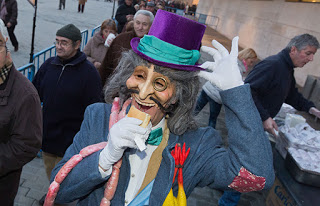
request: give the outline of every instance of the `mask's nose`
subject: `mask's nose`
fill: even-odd
[[[154,89],[152,85],[152,82],[149,80],[148,80],[143,83],[139,84],[139,97],[141,100],[145,100],[148,96],[153,94],[154,93]]]

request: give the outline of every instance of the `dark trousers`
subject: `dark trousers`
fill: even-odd
[[[14,171],[7,174],[1,177],[0,178],[0,204],[3,206],[13,206],[14,204],[14,200],[18,190],[21,172],[22,172],[22,168],[18,170]]]
[[[18,42],[14,33],[15,25],[10,26],[12,27],[7,27],[7,32],[8,30],[9,37],[13,46],[16,47],[18,46]]]
[[[65,9],[65,0],[59,0],[59,8],[60,10],[63,6],[63,9]]]
[[[202,88],[200,95],[197,100],[196,106],[194,111],[194,115],[197,115],[203,108],[207,103],[209,103],[210,109],[210,113],[208,126],[210,126],[214,128],[216,127],[216,124],[217,118],[220,112],[221,108],[222,105],[216,102],[208,96],[204,90]]]
[[[80,12],[80,10],[83,14],[85,5],[79,4],[78,7],[78,12]]]
[[[221,198],[219,199],[218,204],[220,206],[237,206],[241,196],[241,193],[236,191],[224,191],[224,192]]]

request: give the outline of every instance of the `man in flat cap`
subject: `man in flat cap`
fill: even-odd
[[[66,150],[72,142],[73,138],[80,128],[86,106],[101,100],[101,93],[102,89],[100,77],[96,69],[87,59],[85,54],[80,51],[81,37],[80,30],[72,24],[63,27],[56,32],[56,39],[55,43],[57,56],[50,58],[44,62],[35,76],[33,83],[39,94],[43,107],[43,141],[42,147],[44,164],[48,178],[50,179],[51,171],[54,167],[62,158]]]

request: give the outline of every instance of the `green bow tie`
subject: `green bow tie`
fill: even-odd
[[[161,142],[162,140],[162,128],[158,128],[156,129],[151,131],[151,132],[147,140],[147,144],[154,145],[158,146]]]

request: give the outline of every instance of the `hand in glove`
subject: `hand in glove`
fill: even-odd
[[[217,49],[205,46],[201,47],[201,51],[206,52],[214,57],[215,62],[206,62],[200,66],[203,68],[213,72],[204,71],[200,71],[198,75],[203,78],[208,80],[222,90],[225,90],[242,85],[243,85],[242,77],[237,63],[238,49],[238,41],[239,37],[234,37],[232,41],[232,48],[230,54],[225,47],[215,40],[212,41],[212,45]]]
[[[125,149],[130,148],[138,148],[134,140],[136,138],[141,138],[144,143],[150,134],[152,125],[151,123],[145,128],[138,126],[143,122],[140,120],[135,118],[129,117],[124,117],[112,126],[109,132],[108,139],[108,143],[106,147],[101,151],[99,158],[99,165],[105,170],[107,170],[116,162],[123,156]]]
[[[318,118],[320,118],[320,112],[317,108],[313,107],[312,106],[309,110],[309,113],[317,117]]]

